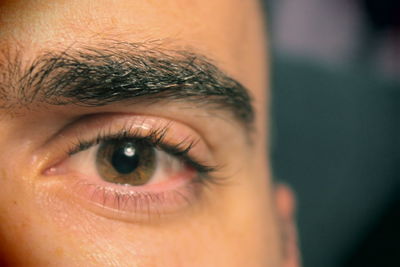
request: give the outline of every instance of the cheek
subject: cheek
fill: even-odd
[[[54,224],[52,233],[57,242],[62,242],[66,254],[73,254],[81,265],[90,262],[95,266],[107,262],[111,265],[124,266],[189,266],[193,267],[212,266],[230,267],[243,266],[262,266],[276,266],[276,241],[273,236],[274,226],[267,214],[269,209],[266,205],[260,205],[260,198],[255,198],[243,192],[253,190],[242,185],[229,190],[230,194],[221,193],[217,201],[210,202],[202,208],[168,221],[135,224],[112,220],[92,214],[73,205],[66,199],[61,199],[57,202],[51,201],[44,204],[46,212],[42,215],[46,221]]]
[[[0,172],[0,188],[1,186],[0,202],[0,265],[12,264],[18,261],[22,257],[19,255],[25,255],[29,259],[32,255],[31,249],[32,247],[31,242],[29,241],[34,231],[32,228],[32,217],[29,213],[31,212],[27,203],[28,195],[24,191],[24,187],[18,183],[18,177],[12,176],[7,168],[7,165],[3,163]]]
[[[0,200],[0,266],[48,266],[50,262],[71,262],[70,259],[63,258],[63,248],[65,244],[65,238],[57,233],[52,225],[44,216],[47,211],[44,207],[38,204],[37,197],[33,184],[29,182],[29,173],[24,173],[21,169],[10,167],[18,160],[8,161],[2,160],[0,164],[0,185],[1,189]]]

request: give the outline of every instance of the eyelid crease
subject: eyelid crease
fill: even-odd
[[[126,121],[125,125],[126,125],[135,123],[145,130],[153,128],[151,121],[164,121],[159,125],[163,124],[186,125],[184,126],[192,131],[197,133],[197,135],[202,136],[200,129],[193,128],[193,127],[185,122],[171,118],[163,116],[148,115],[140,113],[114,112],[110,111],[106,111],[104,112],[92,113],[84,114],[80,116],[76,116],[68,121],[65,125],[46,139],[43,143],[50,143],[54,139],[60,136],[65,135],[65,132],[68,132],[70,128],[78,126],[87,125],[92,125],[92,128],[96,126],[100,128],[103,125],[107,123],[115,123],[114,120],[121,120],[126,117],[130,117],[129,121],[134,121],[130,123]],[[203,141],[207,146],[210,150],[213,150],[213,145],[210,144],[206,138],[202,138]]]

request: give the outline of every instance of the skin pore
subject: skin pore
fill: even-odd
[[[298,266],[295,232],[292,222],[293,206],[292,194],[286,187],[273,185],[266,152],[268,83],[263,23],[260,4],[256,1],[228,0],[201,1],[197,0],[82,1],[74,0],[0,1],[0,145],[2,149],[0,156],[0,266],[7,266],[230,266],[246,266],[289,267]],[[108,160],[95,160],[96,146],[140,142],[141,155],[153,155],[149,148],[156,147],[156,156],[148,156],[146,165],[140,169],[141,178],[152,177],[147,184],[136,186],[110,182],[100,178],[95,166]],[[153,165],[149,158],[157,158]],[[132,178],[123,176],[118,181]]]

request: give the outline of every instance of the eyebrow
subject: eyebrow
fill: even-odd
[[[230,112],[236,120],[250,127],[254,120],[254,112],[249,91],[238,82],[227,75],[204,56],[190,51],[182,50],[167,50],[142,44],[122,42],[109,42],[90,46],[86,45],[76,48],[68,48],[62,51],[53,51],[43,52],[28,64],[24,65],[19,52],[13,56],[9,53],[0,60],[0,107],[10,109],[17,107],[27,107],[37,103],[41,103],[53,105],[67,105],[74,104],[82,106],[95,107],[126,101],[150,101],[154,103],[161,101],[181,101],[212,110],[221,110]]]

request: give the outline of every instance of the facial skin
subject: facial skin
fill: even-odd
[[[266,155],[267,72],[263,23],[259,3],[255,1],[229,0],[200,1],[196,0],[83,1],[73,0],[63,1],[0,1],[0,145],[2,149],[0,156],[0,266],[230,266],[298,266],[294,228],[292,223],[293,201],[290,191],[286,187],[273,185]],[[141,176],[150,180],[140,185],[116,183],[100,178],[97,157],[99,144],[89,143],[99,138],[131,140],[147,138],[140,159],[157,169],[154,173],[143,171]],[[146,152],[150,144],[160,142],[156,149],[157,159],[152,161]],[[212,169],[208,175],[201,175],[207,170],[188,161],[187,156]],[[187,155],[175,152],[177,148],[187,151]]]

